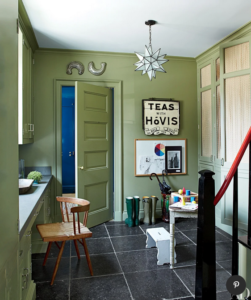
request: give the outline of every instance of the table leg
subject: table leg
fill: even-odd
[[[170,211],[170,269],[173,269],[174,261],[174,241],[175,225],[175,219],[174,212],[172,211]]]

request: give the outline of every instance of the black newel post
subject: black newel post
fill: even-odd
[[[199,180],[198,207],[197,239],[196,268],[196,276],[195,299],[198,300],[216,300],[216,261],[215,238],[215,207],[213,203],[215,196],[215,189],[214,180],[212,177],[215,173],[211,171],[207,170],[203,170],[199,172],[201,176]]]

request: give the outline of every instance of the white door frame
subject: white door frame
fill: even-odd
[[[62,126],[61,122],[62,114],[62,86],[75,86],[75,81],[77,81],[100,86],[114,88],[114,221],[122,221],[122,184],[122,82],[118,80],[110,80],[88,79],[79,80],[79,78],[70,80],[64,79],[54,79],[54,167],[56,180],[55,187],[56,195],[62,195]],[[56,202],[54,210],[56,220],[61,220],[61,213],[59,207]]]

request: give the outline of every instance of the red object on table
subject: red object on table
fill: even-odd
[[[185,188],[183,186],[183,194],[187,193],[186,192]]]

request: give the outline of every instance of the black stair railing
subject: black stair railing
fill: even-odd
[[[205,170],[198,172],[201,176],[199,180],[198,218],[197,231],[197,243],[196,266],[196,275],[195,300],[216,300],[216,259],[215,236],[215,206],[220,200],[226,191],[232,179],[233,179],[233,212],[232,235],[232,275],[238,275],[238,241],[246,247],[251,248],[251,215],[249,212],[251,208],[251,126],[228,173],[219,191],[215,197],[213,171]],[[238,239],[238,167],[243,156],[248,146],[249,146],[249,191],[248,224],[248,235]],[[237,299],[236,295],[232,295],[232,300]]]

